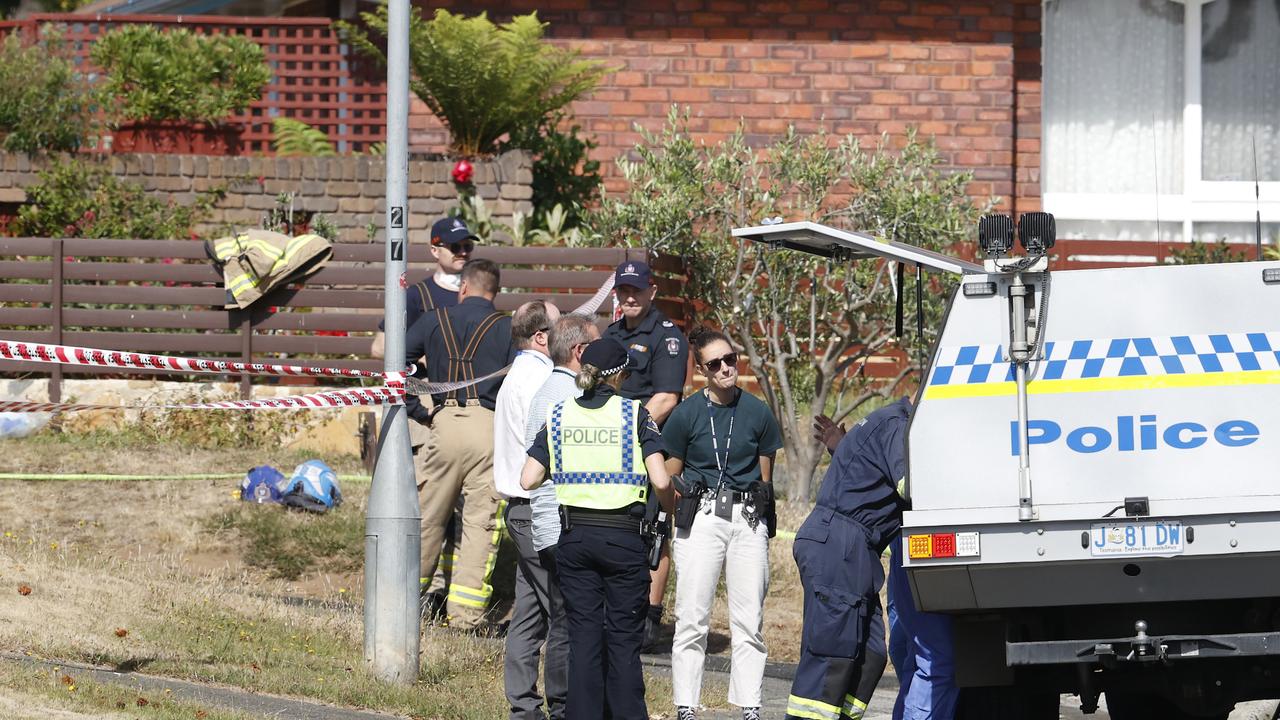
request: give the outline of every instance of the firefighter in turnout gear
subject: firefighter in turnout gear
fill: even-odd
[[[562,509],[562,532],[555,553],[569,629],[569,685],[566,706],[566,720],[648,720],[645,702],[640,653],[649,588],[647,499],[652,491],[666,510],[671,511],[675,496],[664,463],[662,441],[656,424],[637,400],[622,397],[618,392],[628,366],[627,349],[615,339],[606,338],[592,342],[583,353],[577,383],[585,395],[551,406],[545,427],[530,446],[520,485],[530,491],[550,476]]]
[[[462,540],[450,580],[447,602],[449,626],[466,630],[482,630],[485,612],[492,594],[490,579],[496,559],[500,532],[501,503],[493,485],[493,430],[495,399],[503,378],[499,377],[454,391],[433,396],[435,410],[428,410],[415,395],[406,396],[406,412],[414,420],[431,426],[434,431],[423,450],[420,498],[422,517],[422,576],[431,578],[439,557],[446,526],[460,495],[464,498]],[[510,317],[498,312],[492,304],[500,285],[500,271],[493,262],[481,259],[469,261],[463,269],[459,304],[440,312],[423,314],[406,335],[405,365],[425,355],[429,379],[438,382],[472,380],[489,375],[507,366],[515,356]]]

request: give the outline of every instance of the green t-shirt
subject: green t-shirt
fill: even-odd
[[[736,400],[728,405],[708,404],[706,392],[700,391],[681,402],[672,412],[662,429],[662,437],[668,454],[684,461],[684,478],[691,482],[700,480],[710,488],[716,488],[720,475],[712,440],[712,417],[714,421],[716,443],[719,448],[720,465],[725,467],[724,488],[742,491],[761,478],[759,456],[773,454],[782,447],[780,427],[766,404],[749,393],[738,391]],[[729,450],[726,465],[726,445]]]

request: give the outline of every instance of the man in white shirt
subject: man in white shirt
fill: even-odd
[[[537,679],[540,652],[549,630],[541,605],[544,595],[537,590],[547,585],[546,575],[532,546],[532,522],[529,493],[521,487],[519,480],[526,456],[525,432],[530,406],[534,395],[552,373],[553,365],[550,355],[550,332],[560,314],[555,306],[545,301],[532,301],[518,308],[512,318],[512,339],[519,351],[496,397],[494,417],[494,485],[507,504],[505,517],[508,531],[518,551],[514,614],[506,636],[505,685],[512,720],[546,720],[542,697],[538,694]],[[557,668],[549,655],[546,670],[546,688],[553,719],[563,716],[563,705],[567,689],[567,663]]]

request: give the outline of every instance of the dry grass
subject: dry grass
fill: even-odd
[[[140,693],[128,688],[96,682],[77,670],[52,667],[29,667],[10,661],[0,661],[0,716],[12,720],[120,720],[143,717],[149,720],[252,720],[250,716],[174,699],[163,693]]]
[[[430,629],[423,639],[423,678],[412,687],[383,685],[365,672],[362,661],[362,617],[347,605],[297,606],[259,593],[247,577],[238,583],[190,575],[180,567],[122,563],[99,555],[83,556],[37,538],[10,538],[0,544],[0,589],[12,598],[0,607],[0,646],[28,654],[140,671],[201,682],[220,683],[257,692],[312,698],[340,705],[369,708],[423,718],[491,719],[504,713],[499,645]]]
[[[249,507],[238,500],[237,481],[123,481],[0,481],[0,592],[10,599],[0,603],[0,648],[46,658],[136,669],[143,672],[425,718],[489,719],[505,715],[500,641],[484,641],[428,627],[422,639],[422,676],[413,687],[386,686],[366,674],[363,664],[362,574],[349,557],[322,557],[295,579],[272,579],[275,569],[249,563],[254,540],[245,529],[266,527],[287,534],[328,523],[333,535],[354,535],[357,546],[362,539],[363,511],[368,485],[345,482],[343,510],[319,518],[266,507]],[[55,472],[82,470],[129,473],[195,457],[198,451],[160,444],[138,448],[118,446],[104,435],[81,446],[64,439],[0,442],[0,453],[9,467],[27,469],[29,461]],[[45,679],[0,672],[0,697],[43,697]],[[235,452],[223,463],[237,469],[266,462],[292,467],[263,451]],[[652,708],[670,707],[670,681],[659,676],[647,683]],[[41,700],[39,717],[81,712],[85,705],[56,705]],[[302,606],[285,598],[299,594],[313,599]],[[112,459],[93,468],[86,464],[91,457]],[[181,471],[196,472],[211,469],[196,464]]]
[[[255,465],[272,464],[286,473],[303,461],[315,457],[314,453],[284,449],[277,446],[254,447],[231,445],[213,448],[201,447],[199,443],[158,441],[134,425],[111,431],[103,430],[73,434],[45,431],[24,439],[0,439],[0,473],[64,474],[69,473],[132,475],[141,474],[158,474],[243,473]],[[355,456],[340,455],[322,458],[341,476],[365,476],[365,471]]]

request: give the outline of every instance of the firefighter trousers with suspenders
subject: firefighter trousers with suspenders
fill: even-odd
[[[462,506],[460,500],[446,527],[441,552],[433,575],[419,578],[424,594],[437,596],[442,599],[446,596],[456,557],[456,552],[460,539]],[[413,448],[415,480],[420,491],[425,483],[422,461],[425,456],[424,446],[428,443],[432,434],[431,428],[418,422],[410,422],[411,444]],[[419,298],[423,313],[434,312],[442,308],[437,307],[425,281],[420,281],[416,286],[420,294]],[[424,396],[420,400],[432,410],[430,396]]]
[[[448,589],[447,604],[450,625],[466,629],[481,624],[492,593],[491,578],[501,534],[502,504],[493,484],[493,411],[480,406],[474,386],[449,393],[443,405],[434,411],[431,438],[422,451],[423,484],[419,493],[422,516],[422,575],[431,578],[441,552],[446,526],[459,498],[463,499],[461,542],[456,552]],[[441,331],[449,356],[448,382],[475,379],[473,360],[483,338],[503,315],[495,312],[484,319],[462,346],[446,311],[437,311]]]

